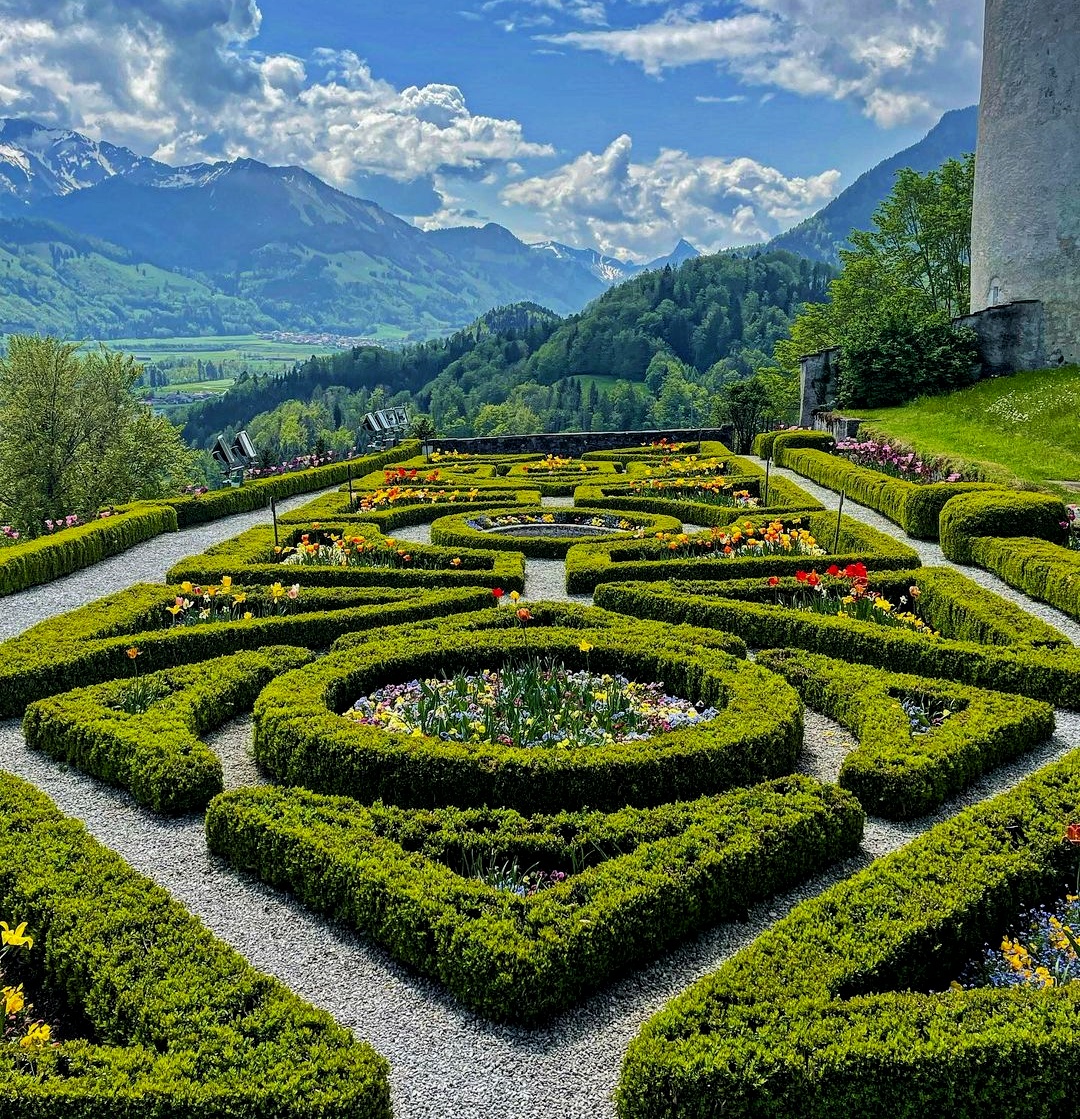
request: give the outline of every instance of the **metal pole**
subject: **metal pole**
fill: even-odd
[[[279,539],[276,506],[276,499],[271,496],[270,503],[270,507],[273,525],[275,548],[279,547]]]
[[[353,509],[353,503],[354,499],[353,492],[352,481],[351,462],[347,462],[347,476],[348,482],[349,504],[350,513]]]
[[[837,514],[837,518],[833,549],[833,555],[838,554],[839,541],[841,526],[841,521],[846,491],[842,489],[840,495],[840,499]]]
[[[766,466],[764,492],[761,503],[763,507],[767,507],[770,482],[771,460],[771,450],[766,459]]]

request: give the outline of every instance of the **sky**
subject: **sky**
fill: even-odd
[[[242,157],[303,166],[340,189],[371,199],[424,228],[496,221],[527,241],[552,239],[641,262],[666,252],[683,236],[704,251],[763,240],[811,215],[870,166],[919,139],[945,112],[977,101],[983,0],[319,0],[0,0],[0,115],[70,127],[175,164]]]

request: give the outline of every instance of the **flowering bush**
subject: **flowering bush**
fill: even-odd
[[[224,576],[219,584],[203,587],[185,580],[181,585],[181,593],[166,610],[171,617],[173,626],[184,626],[283,615],[298,601],[300,592],[299,583],[287,588],[277,581],[263,594],[250,593],[234,585],[232,576]]]
[[[355,457],[355,451],[342,455],[337,455],[332,451],[327,451],[321,454],[300,455],[274,466],[262,466],[249,468],[245,472],[245,477],[251,479],[272,477],[294,472],[318,468],[339,461],[346,461],[350,458]]]
[[[631,493],[642,496],[665,496],[684,499],[721,507],[754,509],[759,505],[758,499],[751,496],[748,490],[734,490],[733,486],[724,482],[722,478],[698,479],[680,477],[669,480],[651,478],[630,482]]]
[[[353,506],[353,512],[370,512],[406,504],[471,502],[476,500],[480,491],[475,488],[465,491],[456,490],[448,491],[435,489],[431,490],[409,486],[389,485],[385,488],[359,494]],[[430,474],[426,480],[430,482],[434,480]]]
[[[0,996],[3,1000],[3,1026],[2,1041],[7,1042],[17,1041],[22,1050],[31,1050],[48,1044],[51,1039],[51,1027],[42,1021],[32,1019],[33,1004],[27,1001],[23,985],[11,986],[5,984],[4,959],[11,949],[32,949],[34,938],[26,933],[26,922],[20,923],[13,929],[4,921],[0,921]]]
[[[418,468],[398,467],[384,470],[384,482],[387,487],[399,486],[405,483],[413,483],[421,480],[430,484],[438,483],[441,471],[437,469],[421,474]]]
[[[712,477],[724,475],[727,469],[727,461],[717,458],[702,458],[696,455],[689,455],[682,459],[666,460],[662,463],[649,469],[646,476],[652,478],[676,475],[702,477]]]
[[[550,454],[543,459],[537,462],[521,464],[521,471],[525,473],[532,471],[544,471],[551,473],[567,470],[574,464],[572,459]],[[584,471],[589,468],[584,464],[580,464],[580,469]]]
[[[829,615],[845,615],[861,621],[871,621],[884,626],[910,629],[928,636],[940,636],[914,611],[921,592],[916,584],[909,586],[907,593],[899,595],[900,610],[894,609],[894,604],[870,587],[867,569],[863,563],[852,563],[841,569],[835,565],[830,566],[823,577],[815,571],[796,573],[797,586],[793,593],[786,595],[777,576],[766,578],[766,585],[775,588],[775,600],[778,605]]]
[[[764,528],[759,528],[749,521],[728,530],[714,528],[704,535],[656,533],[655,537],[673,556],[713,557],[721,559],[782,555],[817,556],[827,554],[809,531],[795,525],[787,526],[777,519]]]
[[[441,561],[415,556],[405,548],[399,547],[393,538],[381,538],[373,542],[362,536],[331,535],[324,537],[319,534],[304,533],[296,546],[275,547],[274,551],[283,563],[291,565],[373,568],[439,567]]]
[[[923,459],[912,451],[906,451],[887,442],[848,440],[836,443],[835,453],[857,465],[869,468],[890,476],[921,484],[970,481],[963,473],[951,470],[943,459]]]
[[[715,708],[699,709],[690,701],[666,695],[660,685],[631,682],[625,676],[569,670],[559,662],[530,660],[521,665],[470,675],[459,673],[448,679],[431,679],[387,686],[357,701],[346,716],[362,724],[411,735],[425,735],[446,741],[491,742],[505,746],[575,748],[642,740],[659,733],[697,724],[719,715]],[[523,636],[528,610],[518,610]]]

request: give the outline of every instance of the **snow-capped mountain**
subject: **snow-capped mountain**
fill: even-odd
[[[531,243],[530,248],[561,260],[571,261],[577,264],[605,283],[611,285],[620,283],[643,271],[659,269],[669,264],[673,267],[701,255],[696,248],[684,239],[680,240],[671,253],[642,265],[603,254],[591,249],[579,249],[554,241]]]

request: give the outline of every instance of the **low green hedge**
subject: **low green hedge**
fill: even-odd
[[[466,1005],[489,1018],[533,1024],[576,1003],[589,991],[659,954],[665,947],[726,919],[738,918],[753,902],[789,888],[857,850],[864,822],[856,801],[840,790],[804,777],[790,777],[718,796],[654,808],[523,817],[514,811],[443,809],[417,812],[275,788],[238,790],[215,799],[205,821],[210,850],[380,943],[396,959],[441,982]],[[478,859],[563,870],[567,880],[525,898],[485,883],[472,868]]]
[[[0,595],[12,594],[53,580],[125,551],[137,544],[165,532],[176,531],[178,526],[176,512],[166,504],[140,503],[119,507],[113,515],[49,535],[0,548]]]
[[[525,811],[556,811],[564,807],[646,805],[689,798],[791,772],[802,735],[802,706],[795,691],[773,674],[721,651],[705,634],[669,633],[662,627],[609,620],[603,628],[585,629],[558,626],[558,615],[538,615],[524,633],[510,609],[502,608],[459,625],[403,627],[383,631],[270,683],[255,706],[255,760],[283,784],[302,784],[314,791],[348,795],[366,802],[382,799],[407,807],[502,805]],[[340,716],[356,699],[387,684],[460,671],[478,673],[528,656],[552,657],[575,669],[590,668],[663,684],[669,693],[721,708],[721,716],[702,724],[612,746],[518,748],[487,742],[457,742],[392,732],[358,723]],[[588,654],[578,648],[584,637],[595,647]]]
[[[632,463],[659,464],[673,457],[670,453],[644,445],[619,449],[586,451],[579,456],[582,461],[591,462],[610,462],[619,463],[625,466]],[[725,444],[719,441],[706,440],[699,442],[693,441],[681,444],[681,448],[674,457],[693,456],[705,458],[732,456],[732,452]]]
[[[1075,1069],[1080,1056],[1080,994],[1075,983],[1052,989],[948,989],[965,964],[1010,929],[1021,910],[1072,891],[1077,853],[1062,837],[1080,802],[1080,753],[1075,752],[999,797],[964,811],[794,910],[715,972],[678,997],[647,1022],[626,1053],[617,1098],[619,1119],[769,1119],[780,1115],[798,1119],[925,1119],[929,1117],[1055,1119],[1075,1113],[1080,1097]]]
[[[870,468],[859,466],[842,457],[820,450],[784,450],[776,462],[836,492],[843,490],[851,500],[875,510],[904,529],[910,535],[919,539],[936,540],[939,536],[939,520],[948,505],[959,496],[974,493],[1004,493],[994,485],[978,482],[918,484],[892,477]],[[1009,500],[1021,495],[1008,493]]]
[[[358,586],[382,586],[443,588],[467,586],[499,587],[506,590],[524,590],[524,558],[520,552],[453,549],[410,543],[407,547],[417,566],[407,567],[345,567],[326,565],[295,565],[283,563],[276,557],[272,526],[259,526],[215,545],[200,554],[182,559],[167,571],[167,580],[172,583],[217,584],[225,575],[246,583],[299,582],[303,587]],[[381,536],[373,526],[358,524],[320,523],[319,533],[326,538],[333,534],[358,535],[374,540]],[[303,535],[315,531],[301,526],[283,525],[278,532],[281,547],[299,544]]]
[[[430,487],[425,500],[400,500],[387,507],[368,511],[352,511],[347,493],[339,491],[321,496],[299,508],[279,517],[279,524],[300,525],[328,522],[345,525],[364,523],[372,524],[386,534],[410,525],[429,523],[436,518],[456,512],[480,511],[515,504],[533,506],[540,504],[540,496],[537,490],[492,489],[479,491],[475,499],[468,498],[469,490],[449,501],[454,488],[438,489]]]
[[[1010,585],[1080,621],[1080,552],[1041,539],[978,537],[967,542],[972,561],[997,575]]]
[[[958,563],[969,564],[973,562],[971,542],[979,538],[999,538],[1026,537],[1042,539],[1060,545],[1064,545],[1067,513],[1063,500],[1041,493],[995,490],[988,493],[969,493],[951,502],[942,510],[940,520],[940,536],[942,549],[946,557]]]
[[[599,509],[666,514],[688,524],[711,526],[727,526],[741,511],[733,506],[720,506],[675,493],[653,492],[646,489],[637,492],[631,484],[622,483],[617,485],[582,484],[574,492],[575,505]],[[742,475],[725,478],[725,482],[735,491],[746,490],[755,498],[767,497],[766,503],[746,511],[756,515],[765,512],[780,514],[823,510],[822,504],[785,478],[770,477],[768,493],[764,494],[764,476],[756,473],[750,476]]]
[[[0,645],[0,717],[18,716],[31,701],[86,685],[129,676],[133,670],[125,649],[137,644],[141,671],[153,671],[274,644],[287,644],[316,649],[329,647],[336,638],[357,630],[477,610],[491,605],[491,592],[481,587],[440,590],[372,588],[303,589],[295,613],[219,623],[173,627],[166,609],[183,590],[180,586],[138,585],[43,622]]]
[[[582,508],[576,505],[571,509],[545,509],[538,506],[534,509],[496,508],[479,513],[457,512],[434,521],[431,527],[432,544],[453,548],[484,548],[520,552],[527,557],[557,559],[565,557],[570,548],[586,539],[591,543],[626,540],[630,531],[677,533],[682,529],[682,522],[674,517],[656,513],[640,512],[617,516],[601,508]],[[629,527],[591,536],[523,536],[503,535],[472,527],[471,522],[478,519],[517,516],[523,514],[551,518],[552,523],[563,515],[616,520]]]
[[[159,887],[89,836],[80,823],[63,817],[42,793],[18,778],[0,772],[0,913],[10,924],[26,922],[35,942],[28,959],[43,1001],[61,1001],[88,1030],[91,1040],[59,1036],[59,1043],[34,1050],[32,1059],[16,1044],[0,1045],[0,1091],[6,1115],[16,1119],[114,1119],[156,1116],[187,1119],[392,1119],[387,1062],[324,1012],[300,1000],[282,984],[256,971]]]
[[[873,586],[894,602],[916,580],[922,592],[920,611],[929,624],[946,636],[935,638],[842,616],[829,616],[773,604],[774,591],[761,579],[727,582],[639,582],[605,583],[597,588],[595,602],[603,609],[675,624],[687,622],[739,635],[754,647],[794,647],[853,662],[1028,696],[1071,709],[1080,709],[1080,652],[1051,627],[950,569],[922,568],[917,571],[874,575]],[[777,589],[781,593],[793,591],[797,583],[787,578]]]
[[[759,652],[756,662],[786,678],[808,706],[838,721],[858,737],[859,747],[844,759],[838,783],[855,794],[868,812],[892,819],[909,819],[927,814],[968,787],[985,773],[1051,737],[1055,727],[1053,706],[1037,700],[844,662],[797,650],[785,649]],[[945,704],[950,713],[940,727],[916,735],[900,701],[903,696],[930,697]]]
[[[793,429],[764,433],[756,436],[752,445],[753,453],[762,458],[771,458],[779,465],[783,465],[780,460],[785,452],[808,448],[831,452],[836,444],[835,438],[828,432],[805,429]]]
[[[917,567],[921,561],[913,548],[894,538],[849,517],[842,517],[837,550],[824,556],[774,555],[723,558],[719,551],[703,548],[701,555],[672,555],[667,541],[647,539],[615,543],[578,543],[567,553],[566,586],[570,593],[590,593],[602,583],[631,579],[638,581],[682,579],[706,579],[729,580],[753,576],[794,575],[796,571],[816,567],[821,571],[833,563],[843,566],[861,561],[874,571]],[[836,538],[837,514],[821,512],[795,517],[783,516],[785,526],[799,526],[809,531],[820,544],[831,548]],[[755,513],[727,521],[730,529],[750,523],[762,528],[774,518]],[[708,535],[697,539],[710,540]]]
[[[514,463],[505,472],[498,466],[503,483],[538,490],[542,496],[571,496],[575,488],[585,480],[618,477],[621,471],[617,462],[590,462],[585,470],[580,463],[572,466],[549,471],[535,463]]]
[[[215,753],[201,740],[204,735],[251,708],[260,692],[274,676],[309,662],[313,654],[295,647],[276,646],[142,675],[144,686],[166,688],[168,693],[140,714],[129,714],[117,706],[131,683],[130,679],[94,685],[40,700],[27,707],[22,726],[28,746],[129,791],[137,802],[157,812],[172,814],[199,811],[224,787],[222,765]]]

